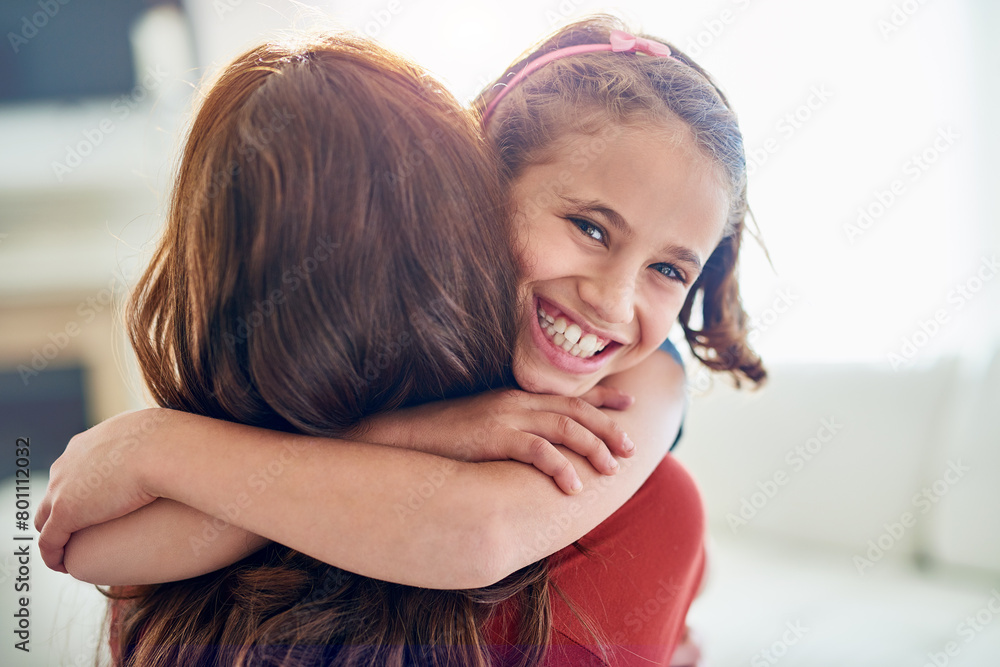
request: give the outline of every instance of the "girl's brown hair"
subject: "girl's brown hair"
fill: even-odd
[[[270,43],[245,53],[225,69],[208,92],[195,116],[180,165],[164,235],[128,304],[127,325],[143,376],[158,405],[243,423],[316,435],[345,435],[365,415],[413,403],[509,385],[517,309],[517,275],[509,235],[509,209],[493,155],[470,114],[422,70],[369,42],[344,36],[326,36],[291,44]],[[471,591],[424,590],[358,576],[273,544],[233,566],[191,580],[130,590],[114,589],[118,664],[140,667],[188,665],[487,665],[491,659],[481,631],[490,613],[505,599],[518,608],[517,642],[527,650],[517,664],[535,664],[543,652],[551,626],[544,561],[525,568],[492,587]]]
[[[747,317],[741,302],[736,272],[738,256],[748,211],[746,195],[746,167],[743,141],[736,117],[723,93],[703,68],[670,44],[673,58],[605,52],[585,53],[557,59],[532,73],[511,89],[490,116],[487,134],[500,153],[505,181],[514,182],[527,166],[545,162],[557,138],[573,133],[597,135],[609,122],[623,127],[652,123],[657,127],[677,117],[689,127],[699,148],[720,166],[730,189],[730,212],[722,240],[711,255],[679,312],[679,320],[694,356],[713,370],[731,372],[737,387],[742,377],[759,384],[767,377],[762,362],[747,343]],[[556,49],[582,44],[607,43],[612,30],[627,30],[626,26],[613,16],[596,15],[561,29],[509,68],[501,78],[482,92],[474,104],[481,115],[505,83],[531,61]],[[701,301],[700,329],[690,322],[699,297]],[[662,42],[657,37],[641,35]]]

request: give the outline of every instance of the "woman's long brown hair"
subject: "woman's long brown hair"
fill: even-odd
[[[225,69],[208,92],[195,116],[181,161],[164,234],[128,305],[127,324],[143,377],[158,405],[237,422],[316,435],[344,435],[368,413],[509,384],[516,317],[516,270],[509,237],[509,210],[493,156],[468,112],[422,70],[364,40],[329,35],[295,44],[270,43],[245,53]],[[536,664],[545,649],[551,625],[544,560],[488,588],[471,591],[424,590],[358,576],[273,544],[242,561],[217,572],[182,582],[108,592],[120,607],[116,627],[118,664],[139,667],[222,665],[489,665],[491,656],[481,631],[489,615],[505,599],[517,604],[517,642],[525,651],[516,664]]]

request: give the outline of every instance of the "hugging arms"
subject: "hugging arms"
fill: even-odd
[[[518,409],[537,398],[511,390],[406,410],[428,413],[410,428],[429,440],[407,444],[322,438],[274,432],[158,408],[124,415],[100,426],[100,434],[80,434],[54,470],[49,499],[71,501],[82,480],[104,468],[107,461],[121,461],[114,474],[82,502],[88,506],[107,492],[114,499],[156,500],[141,508],[125,503],[96,516],[71,505],[61,508],[65,515],[99,523],[74,532],[66,550],[65,567],[76,578],[100,584],[140,584],[189,578],[230,564],[272,540],[351,572],[413,586],[447,589],[484,587],[576,541],[618,509],[642,484],[663,458],[680,424],[684,401],[683,372],[672,358],[660,352],[643,366],[615,377],[617,388],[638,397],[625,411],[598,410],[584,403],[557,397],[578,420],[557,420],[569,430],[583,429],[581,422],[621,444],[625,428],[638,445],[616,473],[604,476],[590,460],[568,448],[556,446],[584,481],[580,494],[566,494],[538,469],[516,460],[493,460],[474,453],[476,447],[496,446],[494,431],[478,443],[441,412],[479,411],[485,432],[503,408],[502,418],[529,420],[548,414]],[[545,533],[554,515],[570,519],[543,551],[530,546],[536,533]],[[74,472],[70,477],[59,472],[63,464]],[[101,442],[76,450],[93,438]],[[451,445],[455,459],[443,454]],[[594,442],[603,457],[607,449]]]

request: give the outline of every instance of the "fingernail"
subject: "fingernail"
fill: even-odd
[[[571,485],[571,489],[574,493],[579,492],[582,488],[582,483],[579,479],[575,479]]]
[[[611,457],[609,465],[613,470],[617,470],[619,467],[617,460],[613,458],[615,457]]]
[[[633,451],[635,447],[634,443],[631,440],[626,433],[624,441],[623,448],[626,451]]]

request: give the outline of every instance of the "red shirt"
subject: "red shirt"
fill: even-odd
[[[684,629],[685,615],[699,588],[704,568],[704,513],[699,492],[688,471],[672,456],[668,454],[640,489],[610,517],[579,541],[597,553],[587,557],[571,545],[551,556],[549,563],[550,577],[603,634],[611,662],[601,660],[593,639],[556,592],[551,591],[554,630],[544,667],[596,665],[667,665]],[[513,644],[513,636],[504,637],[497,617],[486,628],[490,644]],[[586,502],[586,491],[580,496]]]
[[[582,667],[590,665],[667,665],[682,632],[687,611],[700,585],[704,566],[704,515],[700,495],[691,476],[672,455],[667,455],[640,489],[623,506],[579,541],[596,552],[588,558],[571,545],[549,557],[549,574],[580,612],[584,612],[603,634],[612,661],[604,663],[589,634],[554,590],[550,592],[553,616],[553,632],[544,667]],[[489,644],[511,646],[515,638],[499,636],[503,629],[498,615],[485,629]],[[117,660],[115,641],[122,601],[112,601],[110,630],[113,657]],[[579,497],[586,503],[587,489]]]

